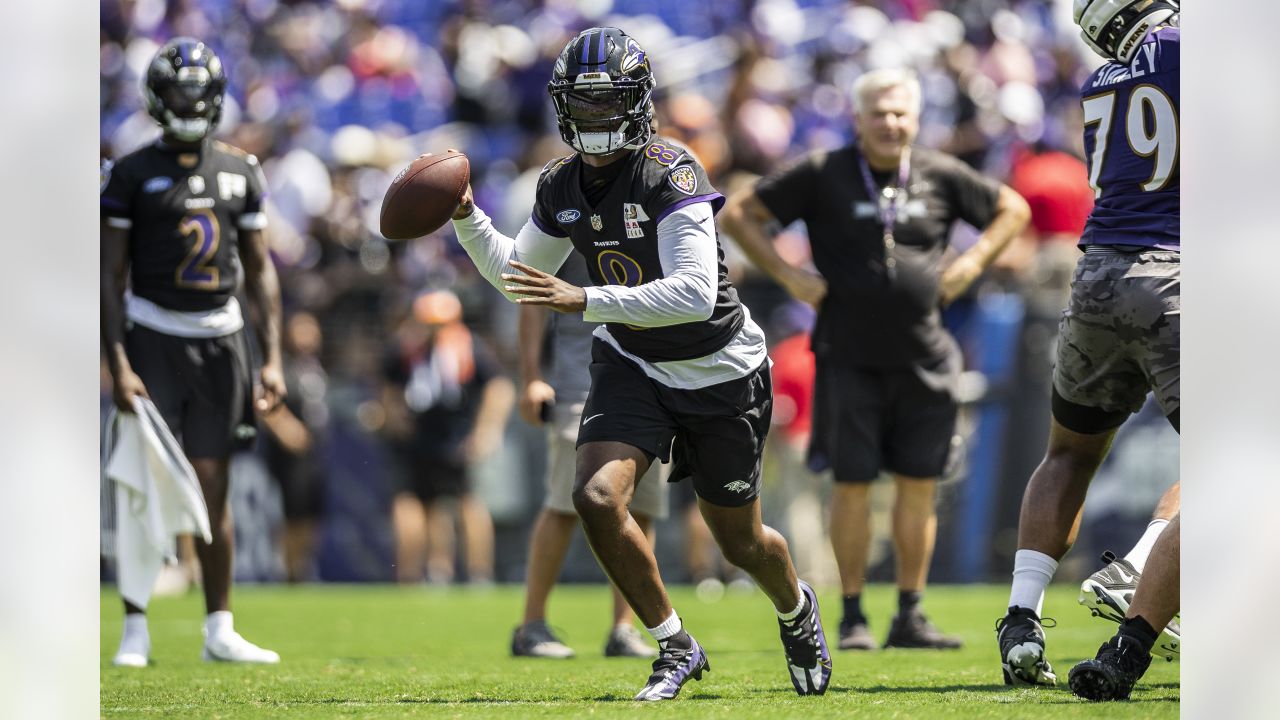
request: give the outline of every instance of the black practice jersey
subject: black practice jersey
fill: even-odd
[[[626,163],[597,204],[591,204],[582,188],[583,161],[577,154],[550,162],[540,176],[532,219],[541,232],[570,239],[576,251],[585,256],[588,271],[594,285],[623,285],[632,287],[664,277],[657,244],[657,225],[671,213],[696,202],[710,202],[715,213],[724,204],[724,197],[712,187],[703,168],[681,145],[657,136],[644,147],[615,162]],[[627,352],[651,362],[692,359],[712,354],[727,345],[744,325],[744,313],[735,290],[729,282],[722,248],[717,238],[718,264],[718,291],[714,310],[710,319],[662,327],[644,328],[608,322],[608,331]]]
[[[236,289],[241,273],[238,249],[239,230],[263,229],[266,223],[263,207],[266,184],[256,157],[220,142],[205,140],[198,151],[174,149],[158,141],[104,166],[100,209],[107,224],[128,229],[132,293],[166,308],[181,311],[206,311],[224,306]]]
[[[813,349],[821,356],[836,357],[855,366],[894,367],[939,360],[954,349],[954,344],[943,328],[939,308],[939,285],[950,229],[958,219],[982,229],[994,219],[1000,185],[950,155],[922,148],[912,148],[905,197],[901,199],[893,234],[894,246],[887,252],[880,212],[882,197],[870,198],[859,167],[857,147],[812,153],[758,183],[754,193],[783,226],[802,219],[807,227],[814,265],[828,282],[828,293],[821,306],[813,335]],[[877,190],[898,181],[897,173],[872,173]],[[894,260],[895,273],[887,273],[887,260]]]

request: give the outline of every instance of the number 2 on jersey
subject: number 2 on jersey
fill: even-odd
[[[1177,162],[1179,135],[1177,112],[1168,96],[1155,85],[1142,85],[1132,89],[1125,115],[1125,135],[1131,150],[1141,157],[1155,157],[1151,177],[1140,186],[1146,192],[1161,190],[1168,182]],[[1097,198],[1102,192],[1099,182],[1106,155],[1116,101],[1115,91],[1085,99],[1083,103],[1084,125],[1099,123],[1095,138],[1095,146],[1090,158],[1089,182]],[[1148,112],[1152,120],[1148,124]]]
[[[190,249],[186,257],[175,271],[175,282],[178,287],[206,290],[217,289],[219,282],[219,269],[211,264],[218,249],[220,238],[219,222],[211,209],[198,209],[185,216],[179,225],[179,232],[190,241]]]

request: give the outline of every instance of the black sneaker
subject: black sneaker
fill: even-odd
[[[1056,686],[1056,676],[1045,656],[1045,638],[1040,619],[1034,611],[1019,607],[1010,607],[1006,616],[997,622],[998,642],[1005,684],[1011,685]],[[1053,620],[1046,617],[1045,624],[1053,628]]]
[[[821,695],[825,693],[831,677],[832,662],[822,626],[816,594],[806,582],[800,581],[800,589],[807,608],[800,616],[790,622],[779,619],[780,633],[791,679],[796,692],[801,695]]]
[[[869,630],[869,626],[865,620],[857,620],[853,622],[846,622],[842,621],[838,628],[839,632],[838,649],[843,650],[876,650],[877,644]]]
[[[919,609],[904,613],[900,613],[894,617],[883,648],[948,649],[958,649],[964,644],[960,638],[942,634]]]
[[[1113,638],[1101,646],[1095,658],[1079,662],[1069,673],[1069,687],[1076,696],[1092,701],[1115,700],[1128,700],[1135,684],[1143,675],[1151,663],[1151,655],[1136,640],[1118,632]]]
[[[532,657],[565,659],[574,657],[574,651],[559,640],[543,620],[538,620],[527,623],[516,628],[513,634],[511,648],[512,655],[519,657]]]
[[[1108,551],[1103,553],[1101,560],[1106,564],[1104,568],[1094,573],[1081,584],[1079,603],[1090,610],[1092,615],[1118,624],[1123,622],[1141,576],[1131,563]],[[1152,648],[1152,654],[1170,660],[1180,654],[1180,624],[1176,618],[1162,630],[1159,640]]]
[[[689,648],[677,647],[671,642],[659,643],[659,656],[652,665],[653,671],[646,685],[633,699],[640,701],[657,701],[674,699],[689,680],[701,680],[702,673],[711,671],[709,662],[702,647],[688,633]]]

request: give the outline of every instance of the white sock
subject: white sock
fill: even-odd
[[[1124,557],[1141,574],[1144,570],[1145,564],[1154,545],[1160,535],[1169,522],[1165,519],[1154,519],[1149,524],[1146,530],[1138,542]]]
[[[145,637],[149,636],[147,621],[145,614],[141,613],[127,613],[124,618],[123,635],[126,637],[138,636]]]
[[[647,630],[656,641],[660,643],[679,633],[682,628],[682,623],[673,608],[672,614],[667,619],[657,626],[652,628],[646,627]]]
[[[1058,562],[1046,554],[1034,550],[1018,549],[1015,555],[1015,564],[1009,606],[1015,606],[1034,610],[1037,616],[1041,616],[1045,591],[1058,567]]]
[[[221,635],[222,633],[232,631],[233,627],[232,613],[229,611],[217,611],[207,615],[205,625],[206,637],[212,638]]]
[[[797,586],[799,597],[798,605],[792,610],[786,613],[776,611],[779,618],[785,622],[790,622],[797,618],[801,613],[805,605],[805,596],[801,587]]]

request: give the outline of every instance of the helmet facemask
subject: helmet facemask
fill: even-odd
[[[579,76],[577,83],[551,88],[551,96],[555,105],[562,137],[568,144],[584,154],[597,155],[609,154],[625,148],[642,146],[651,136],[651,99],[652,87],[633,80],[610,81],[606,73],[589,73]],[[595,80],[585,79],[590,75],[601,75],[602,79]]]

